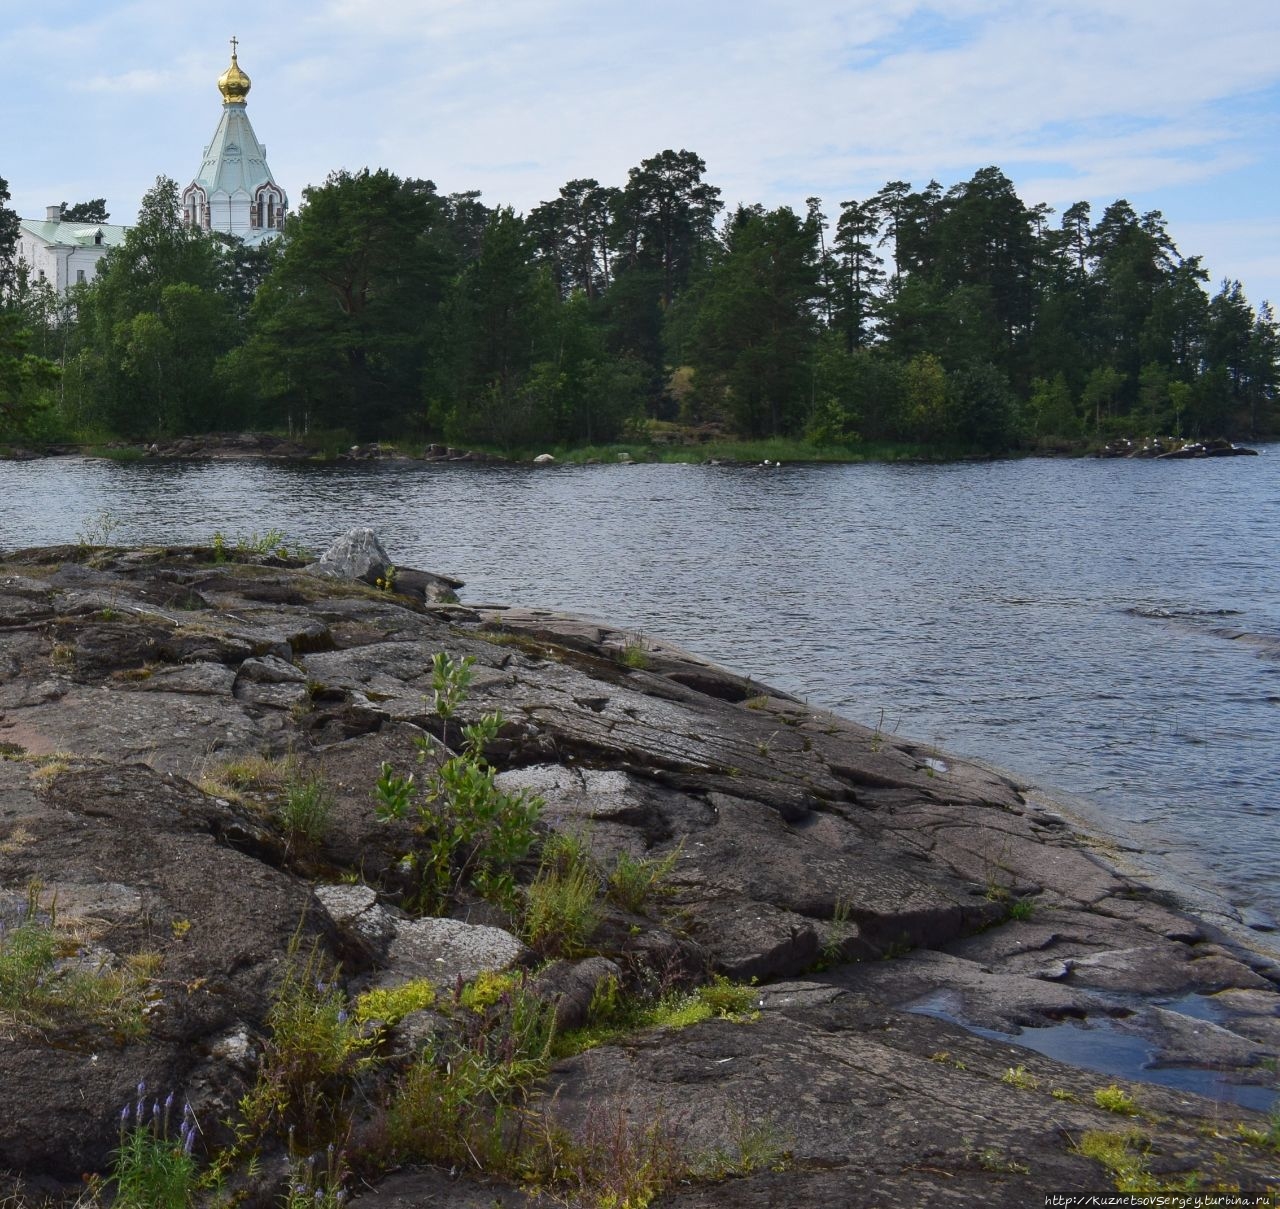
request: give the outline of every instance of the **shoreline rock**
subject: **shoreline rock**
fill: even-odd
[[[290,954],[302,943],[341,968],[348,990],[397,988],[436,969],[438,998],[478,972],[537,968],[516,921],[477,899],[444,921],[414,919],[401,857],[413,840],[407,823],[377,820],[371,790],[384,763],[405,773],[491,709],[509,719],[487,750],[503,789],[541,795],[543,831],[578,834],[604,868],[624,857],[670,864],[660,907],[603,909],[586,961],[550,965],[537,976],[566,1021],[579,1018],[607,978],[756,981],[758,1020],[641,1031],[556,1062],[539,1085],[538,1109],[572,1135],[614,1118],[661,1126],[694,1155],[734,1154],[732,1181],[703,1177],[665,1193],[663,1206],[1026,1205],[1046,1191],[1099,1191],[1111,1176],[1072,1145],[1087,1132],[1133,1129],[1093,1097],[1114,1081],[1141,1107],[1147,1162],[1168,1175],[1198,1169],[1254,1189],[1277,1181],[1275,1153],[1243,1142],[1223,1121],[1258,1123],[1280,1053],[1280,983],[1274,963],[1179,908],[1167,893],[1101,859],[1078,833],[1008,776],[817,709],[671,646],[600,622],[537,610],[432,603],[426,574],[398,570],[390,592],[271,556],[182,547],[135,550],[66,547],[15,552],[0,562],[0,882],[9,922],[31,888],[73,928],[78,957],[100,971],[145,969],[138,1031],[121,1033],[83,1019],[50,1031],[0,1017],[0,1070],[24,1106],[0,1123],[0,1169],[36,1187],[68,1186],[110,1161],[120,1108],[138,1082],[183,1092],[217,1143],[271,1037],[267,1018]],[[280,821],[287,780],[324,785],[333,815],[319,838],[300,838]],[[430,706],[434,652],[474,658],[469,695],[445,727]],[[1076,1058],[1127,1046],[1162,1068],[1058,1061],[1023,1045],[1049,1036],[1072,1039]],[[371,1205],[425,1203],[447,1177],[426,1169],[356,1199]],[[392,1030],[392,1050],[408,1054],[449,1022],[427,1010]],[[740,1162],[749,1139],[768,1135],[790,1169]],[[449,1184],[457,1204],[495,1194],[466,1176]],[[375,1107],[389,1088],[373,1082],[361,1094]],[[246,1203],[272,1204],[274,1185],[261,1186]]]

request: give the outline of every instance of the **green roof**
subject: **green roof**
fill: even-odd
[[[123,225],[107,223],[59,222],[24,219],[19,222],[22,229],[49,244],[65,246],[93,246],[98,244],[97,235],[101,233],[103,246],[114,247],[121,245],[129,228]]]

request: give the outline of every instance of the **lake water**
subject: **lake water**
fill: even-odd
[[[249,461],[115,464],[79,458],[0,464],[0,548],[76,541],[105,509],[118,523],[112,543],[196,542],[277,528],[318,550],[353,524],[374,526],[395,562],[464,578],[465,602],[504,601],[597,615],[646,634],[662,635],[737,670],[863,722],[998,764],[1051,789],[1079,797],[1154,853],[1190,888],[1224,895],[1257,924],[1280,915],[1280,560],[1280,446],[1256,458],[1173,461],[1038,460],[931,466],[786,466],[778,469],[702,466],[483,467],[463,464],[291,466]]]

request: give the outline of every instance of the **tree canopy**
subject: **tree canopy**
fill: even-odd
[[[18,227],[0,180],[0,297],[7,315],[5,363],[11,425],[41,396],[64,428],[145,436],[249,426],[516,446],[610,441],[655,419],[718,424],[749,437],[800,436],[829,445],[902,440],[990,451],[1155,433],[1193,436],[1274,434],[1280,430],[1280,332],[1270,305],[1252,306],[1237,280],[1216,286],[1199,257],[1180,253],[1159,210],[1141,213],[1119,198],[1098,214],[1083,200],[1057,216],[1045,205],[1028,206],[996,166],[951,185],[892,180],[871,196],[796,208],[740,204],[728,212],[695,152],[667,149],[639,162],[618,185],[576,177],[526,215],[383,170],[338,171],[307,191],[279,241],[255,247],[184,225],[175,183],[161,177],[143,199],[137,223],[103,261],[97,278],[64,301],[20,273],[14,255]],[[105,202],[98,198],[63,208],[67,219],[106,221]]]

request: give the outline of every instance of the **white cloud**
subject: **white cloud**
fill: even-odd
[[[97,174],[134,164],[139,195],[158,171],[189,172],[217,116],[212,86],[233,32],[241,35],[241,63],[255,80],[251,115],[293,197],[338,166],[380,165],[527,209],[579,175],[621,184],[629,167],[667,146],[698,151],[728,199],[798,204],[812,193],[834,202],[872,192],[890,178],[951,183],[990,163],[1004,168],[1028,201],[1098,200],[1180,189],[1250,171],[1280,197],[1273,165],[1280,10],[1271,0],[1235,0],[1211,14],[1201,0],[817,0],[800,7],[773,0],[518,0],[277,0],[244,25],[236,14],[152,0],[49,1],[0,40],[26,77],[17,86],[46,126],[64,96],[79,94],[81,111],[65,119],[84,139],[110,148],[99,165],[82,146],[87,195]],[[113,135],[121,128],[155,134],[124,146]],[[84,91],[103,97],[102,112],[83,113]],[[63,172],[63,157],[47,151],[45,162]],[[1237,200],[1226,193],[1216,200],[1228,213]],[[9,154],[0,170],[16,177]]]

